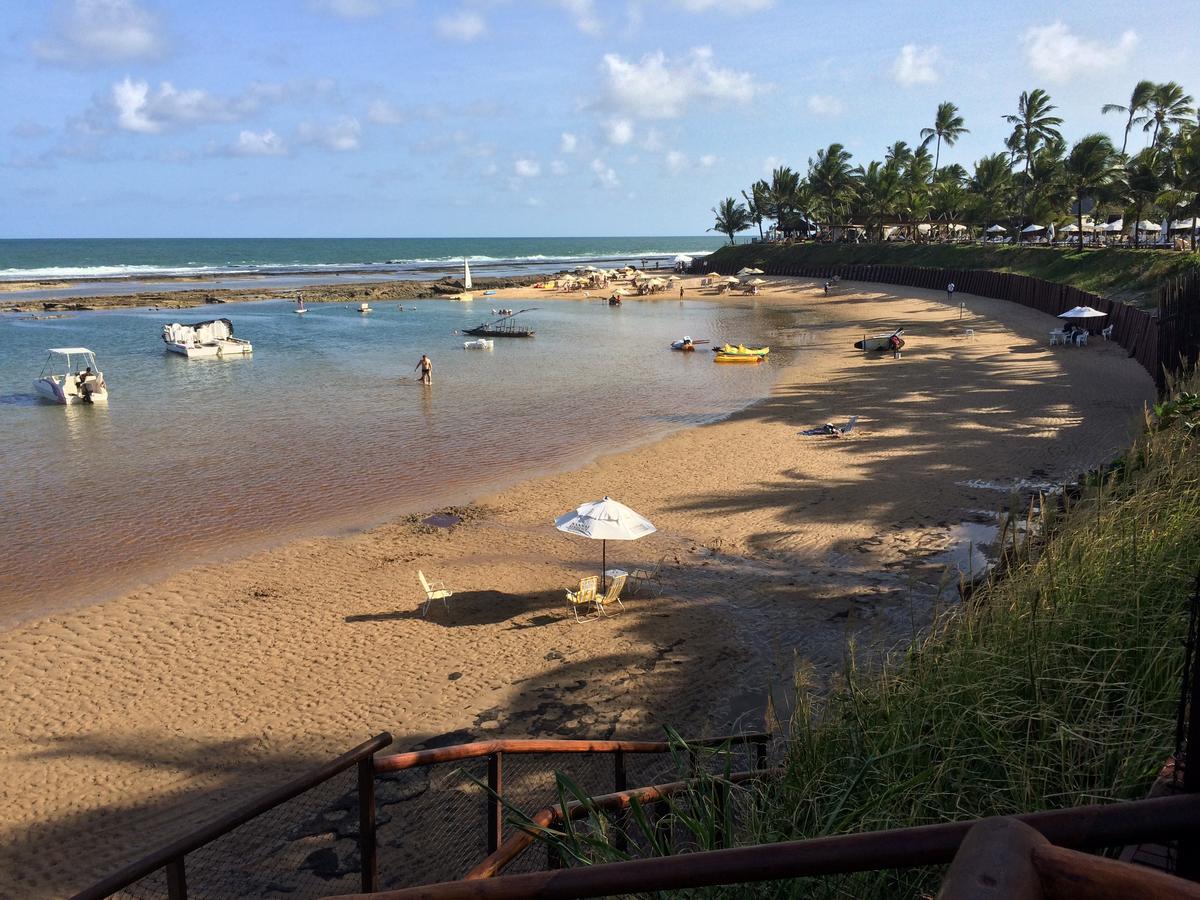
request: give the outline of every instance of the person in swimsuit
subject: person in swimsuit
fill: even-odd
[[[427,385],[431,385],[432,367],[431,361],[427,355],[423,354],[415,369],[421,370],[421,383]]]

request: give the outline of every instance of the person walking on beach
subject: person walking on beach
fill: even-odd
[[[681,285],[679,291],[679,298],[681,302],[684,298],[684,289],[683,285]]]
[[[420,383],[427,385],[431,385],[432,369],[432,362],[426,354],[423,354],[415,369],[419,369],[421,373]]]
[[[952,304],[955,290],[955,285],[953,282],[949,282],[947,286],[948,303]]]

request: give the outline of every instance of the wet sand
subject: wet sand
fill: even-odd
[[[231,563],[196,568],[99,606],[27,624],[3,634],[0,728],[0,896],[57,896],[85,884],[181,830],[242,789],[257,789],[386,728],[403,748],[441,734],[658,737],[667,723],[690,735],[761,723],[768,688],[784,700],[794,658],[830,674],[840,665],[849,638],[873,654],[901,642],[955,595],[946,563],[963,556],[963,537],[987,532],[988,516],[1007,501],[1007,485],[1064,480],[1124,450],[1154,389],[1148,376],[1116,345],[1097,342],[1086,348],[1047,347],[1051,318],[1016,305],[967,295],[966,319],[938,293],[851,284],[827,299],[814,282],[774,278],[756,302],[809,311],[799,362],[783,371],[771,397],[723,422],[674,434],[654,445],[605,457],[580,470],[533,480],[473,503],[451,530],[403,520],[351,537],[299,541]],[[609,564],[628,568],[665,559],[662,597],[631,596],[616,617],[576,626],[562,590],[599,567],[599,546],[554,531],[554,516],[606,493],[648,516],[660,531],[642,542],[609,545]],[[900,322],[909,330],[903,359],[852,350],[853,341]],[[416,570],[446,582],[456,596],[422,618]],[[801,437],[798,430],[856,415],[859,423],[847,438]],[[691,279],[688,297],[711,297]]]

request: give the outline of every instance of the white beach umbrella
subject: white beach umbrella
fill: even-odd
[[[1021,233],[1026,234],[1039,232],[1045,230],[1044,226],[1039,225],[1035,224],[1031,224],[1022,229]]]
[[[723,280],[730,284],[737,284],[741,281],[735,276],[726,276]]]
[[[1102,317],[1108,315],[1089,306],[1077,306],[1058,316],[1059,318],[1070,319],[1082,319]]]
[[[1123,219],[1119,219],[1115,221],[1107,224],[1102,228],[1106,232],[1113,233],[1123,231]]]
[[[746,282],[746,284],[755,286],[767,284],[768,283],[766,280],[756,277]]]
[[[674,262],[679,263],[686,265],[690,265],[693,261],[692,257],[685,254],[680,254],[675,257]]]
[[[555,527],[560,531],[602,541],[602,583],[604,578],[603,573],[606,568],[606,544],[608,540],[623,541],[636,540],[654,533],[656,529],[652,523],[628,507],[605,496],[602,500],[586,503],[574,510],[556,518]]]
[[[1152,232],[1157,232],[1161,230],[1160,226],[1148,220],[1143,220],[1137,223],[1136,228],[1141,231]]]
[[[756,270],[750,267],[744,267],[736,273],[739,276],[751,275],[756,273]]]
[[[1068,225],[1062,228],[1062,233],[1076,233],[1080,231],[1079,226],[1073,222]]]
[[[994,224],[986,229],[986,233],[991,234],[997,234],[1004,233],[1008,230],[1005,227],[999,224]]]

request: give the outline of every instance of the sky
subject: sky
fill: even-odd
[[[6,114],[0,126],[0,237],[359,237],[700,234],[712,225],[711,207],[783,164],[804,171],[816,150],[838,140],[863,164],[900,139],[915,145],[942,100],[956,103],[970,131],[941,160],[965,164],[1002,149],[1020,91],[1044,87],[1059,107],[1068,141],[1101,129],[1120,139],[1124,121],[1099,113],[1105,102],[1126,102],[1137,79],[1176,80],[1199,95],[1200,30],[1188,10],[1193,0],[1149,14],[1130,0],[841,2],[778,0],[191,0],[0,0],[0,75]]]

